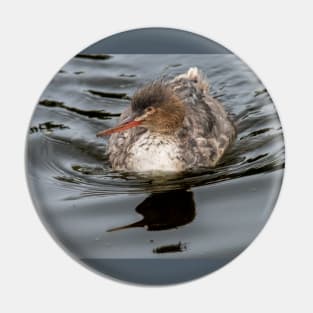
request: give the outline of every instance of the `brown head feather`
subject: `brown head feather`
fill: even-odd
[[[181,127],[185,116],[185,105],[179,97],[175,93],[171,87],[160,81],[156,81],[138,90],[133,97],[131,106],[133,112],[138,116],[138,120],[142,120],[142,126],[154,132],[165,133],[172,133]]]

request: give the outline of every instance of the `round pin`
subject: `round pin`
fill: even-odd
[[[29,189],[37,212],[50,233],[69,254],[92,270],[125,282],[154,285],[162,285],[186,282],[218,270],[245,250],[263,228],[273,209],[279,193],[284,171],[284,145],[282,128],[272,100],[266,88],[250,68],[229,50],[215,42],[193,33],[168,28],[143,28],[120,33],[104,39],[90,46],[76,55],[58,71],[40,97],[32,117],[27,135],[26,168]]]

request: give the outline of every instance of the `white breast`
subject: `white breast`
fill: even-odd
[[[141,171],[182,171],[184,168],[184,163],[180,160],[181,156],[181,151],[177,143],[173,137],[169,136],[164,136],[160,137],[152,134],[148,131],[141,136],[140,139],[135,142],[130,149],[129,154],[129,158],[127,161],[127,167],[131,170],[140,172]]]

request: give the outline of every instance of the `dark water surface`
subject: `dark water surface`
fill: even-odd
[[[215,264],[224,264],[243,250],[255,237],[268,219],[279,192],[284,166],[284,148],[281,126],[270,97],[262,84],[249,69],[235,55],[157,55],[79,55],[66,64],[57,74],[42,95],[34,113],[29,130],[27,152],[27,170],[29,185],[37,209],[53,234],[78,257],[84,259],[122,258],[208,258]],[[141,177],[133,173],[118,173],[110,169],[105,153],[107,142],[102,138],[96,138],[95,134],[100,130],[111,127],[116,123],[119,115],[128,104],[136,88],[155,78],[171,77],[184,72],[191,66],[197,66],[207,74],[213,95],[221,101],[234,119],[238,129],[238,139],[217,168],[188,173],[174,177]]]

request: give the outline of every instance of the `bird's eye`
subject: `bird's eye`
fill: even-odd
[[[146,112],[152,112],[153,110],[153,108],[151,106],[146,108]]]

